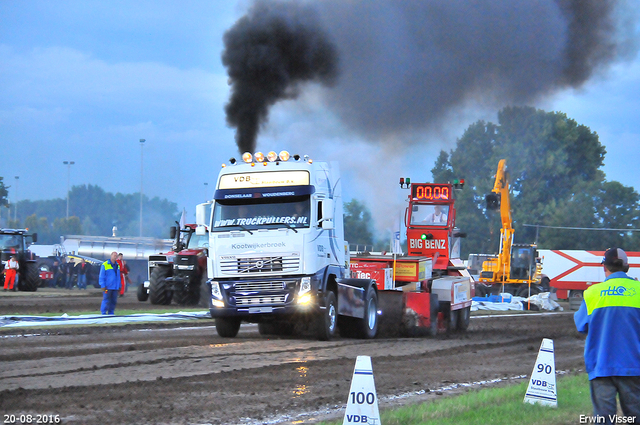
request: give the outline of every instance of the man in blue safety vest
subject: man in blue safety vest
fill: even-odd
[[[120,270],[117,261],[118,252],[112,252],[109,260],[105,261],[101,266],[99,277],[99,283],[104,292],[103,300],[101,306],[101,313],[104,315],[108,314],[113,316],[115,309],[119,292],[121,279],[120,274]]]
[[[591,286],[584,292],[584,299],[579,310],[573,316],[578,331],[587,334],[584,353],[585,363],[590,382],[591,397],[595,415],[599,422],[608,424],[619,422],[616,416],[617,407],[616,394],[619,398],[622,412],[626,417],[624,423],[640,423],[640,283],[626,274],[629,268],[628,257],[621,248],[609,248],[605,253],[602,263],[604,267],[605,281]]]

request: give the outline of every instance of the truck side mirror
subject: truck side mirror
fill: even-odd
[[[174,239],[176,236],[177,230],[176,226],[171,226],[170,229],[170,239]]]
[[[319,223],[322,229],[329,230],[334,229],[334,209],[335,205],[333,199],[324,199],[320,201],[320,212],[321,216],[319,220]]]
[[[323,222],[322,220],[321,226],[323,230],[330,230],[334,229],[334,225],[333,220],[329,221],[325,220]]]
[[[33,243],[36,243],[38,238],[38,236],[37,232],[32,234],[32,239]]]
[[[322,219],[325,220],[333,221],[334,217],[334,203],[333,199],[325,199],[321,201],[322,203]]]
[[[207,206],[208,206],[212,205],[209,203],[205,203],[201,204],[196,205],[196,224],[199,226],[203,226],[207,225]]]
[[[207,234],[206,227],[202,225],[199,225],[196,227],[195,234],[199,236],[203,236]]]

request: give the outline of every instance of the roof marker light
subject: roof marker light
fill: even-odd
[[[267,158],[269,162],[274,162],[278,159],[278,155],[274,151],[270,151],[267,155]]]
[[[245,152],[242,156],[242,158],[245,163],[251,163],[253,158],[251,153],[247,152]]]
[[[279,155],[280,160],[285,161],[285,162],[289,160],[290,159],[290,155],[288,151],[284,150],[280,152]]]
[[[264,162],[265,158],[264,154],[261,152],[256,152],[254,155],[256,162]]]
[[[232,163],[232,165],[236,163],[236,159],[234,158],[230,158],[229,161],[231,165]]]

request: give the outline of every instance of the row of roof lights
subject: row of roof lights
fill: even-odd
[[[268,152],[266,156],[261,152],[256,152],[254,155],[249,152],[245,152],[242,156],[242,162],[249,163],[253,166],[257,163],[261,163],[266,166],[268,162],[274,162],[279,163],[280,161],[285,162],[292,158],[296,161],[300,161],[301,157],[297,154],[292,157],[288,151],[283,150],[278,154],[274,151]],[[305,162],[312,163],[313,161],[306,154],[303,158]],[[230,164],[236,164],[237,161],[234,157],[229,159]],[[223,168],[227,165],[223,164]]]

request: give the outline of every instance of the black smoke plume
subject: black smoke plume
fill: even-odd
[[[637,50],[636,11],[623,0],[406,0],[353,0],[293,1],[259,2],[225,35],[226,48],[224,58],[233,86],[232,98],[227,108],[228,123],[238,127],[238,142],[253,144],[259,126],[267,117],[268,107],[289,94],[288,89],[307,79],[329,80],[338,75],[332,88],[324,92],[325,102],[348,127],[373,140],[443,127],[454,113],[466,107],[502,108],[507,105],[531,103],[568,88],[578,88],[616,62],[631,57]]]
[[[225,107],[228,125],[237,128],[236,140],[240,153],[247,151],[254,152],[259,128],[268,119],[269,107],[279,100],[296,98],[300,83],[308,81],[318,81],[325,84],[332,84],[337,74],[337,51],[322,28],[314,9],[304,4],[265,0],[261,0],[254,3],[246,15],[224,34],[225,49],[222,56],[223,64],[227,67],[232,93],[229,103]]]

